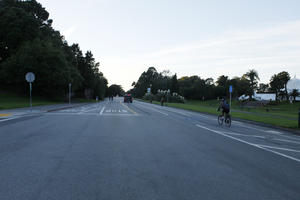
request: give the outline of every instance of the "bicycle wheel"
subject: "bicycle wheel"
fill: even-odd
[[[222,117],[224,116],[220,115],[218,117],[218,124],[221,126],[223,123],[224,118]]]
[[[225,125],[228,127],[232,126],[231,125],[231,116],[230,115],[226,118],[225,123]]]

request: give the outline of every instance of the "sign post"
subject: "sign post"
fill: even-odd
[[[231,109],[231,102],[233,89],[232,85],[229,86],[230,100],[230,111]]]
[[[72,84],[70,82],[69,84],[69,106],[71,103],[71,88]]]
[[[34,82],[35,78],[35,77],[34,73],[30,72],[28,72],[25,76],[26,81],[29,82],[30,90],[30,107],[32,113],[32,82]]]

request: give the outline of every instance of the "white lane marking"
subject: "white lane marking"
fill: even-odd
[[[159,108],[159,109],[170,112],[172,112],[186,116],[190,117],[191,115],[186,112],[180,112],[174,109],[175,110],[166,108],[160,107]],[[145,104],[147,105],[143,106],[145,105],[141,105],[142,103],[140,102],[139,102],[142,107],[149,106],[149,104],[147,103],[143,103]],[[153,110],[154,108],[155,110],[157,109],[152,107],[156,107],[158,106],[151,104],[154,106],[151,106]],[[165,114],[167,114],[166,112]]]
[[[105,106],[103,106],[99,114],[102,115],[103,115],[103,112],[105,108]]]
[[[183,115],[188,117],[192,116],[191,115],[184,112],[180,112],[174,109],[161,108],[162,110],[172,112]]]
[[[164,115],[168,116],[168,114],[160,111],[156,109],[147,107],[148,106],[144,106],[140,105],[140,106],[145,108],[151,110],[158,112]]]
[[[11,120],[16,119],[21,117],[11,117],[13,118],[4,119],[0,120],[0,122],[2,122]]]
[[[261,145],[261,144],[258,146],[262,147],[275,149],[279,150],[288,151],[300,153],[300,150],[291,149],[278,147],[271,146],[265,145]]]
[[[275,134],[281,135],[282,133],[277,131],[271,130],[265,130],[265,132]]]
[[[276,139],[278,138],[274,139],[274,140],[286,142],[298,144],[300,144],[300,142],[298,142],[290,140],[282,139]]]
[[[94,108],[92,109],[88,109],[78,112],[78,114],[80,114],[92,111],[97,110],[98,110],[98,108]]]
[[[118,113],[114,114],[110,113],[106,113],[101,116],[141,116],[138,114],[120,114]]]
[[[263,132],[266,132],[266,130],[256,128],[249,126],[244,125],[244,124],[239,122],[238,125],[239,126],[251,129]],[[236,122],[235,121],[235,123],[236,123]]]
[[[71,115],[75,116],[79,114],[77,113],[69,113],[71,112],[65,113],[58,112],[56,113],[45,113],[45,115]],[[81,115],[100,115],[97,113],[81,113]]]
[[[254,135],[242,134],[230,132],[222,132],[226,134],[241,136],[248,137],[263,138],[267,138],[264,136]]]
[[[127,110],[122,110],[122,112],[127,113]]]
[[[276,151],[265,148],[256,144],[250,143],[241,139],[236,138],[234,137],[221,132],[221,131],[214,130],[198,124],[196,124],[197,127],[208,130],[209,131],[216,133],[225,137],[227,137],[233,140],[239,141],[239,142],[247,144],[251,146],[253,146],[263,150],[268,151],[281,156],[295,161],[300,162],[300,159],[295,158],[291,156],[285,155],[287,154],[280,153]]]

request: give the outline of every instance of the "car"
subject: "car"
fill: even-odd
[[[124,97],[124,102],[130,103],[128,102],[132,103],[133,101],[132,95],[130,94],[125,94]]]

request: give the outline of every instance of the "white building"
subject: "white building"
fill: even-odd
[[[254,96],[253,94],[252,98],[259,101],[265,100],[270,101],[275,101],[276,99],[276,94],[274,93],[258,93],[254,92]],[[249,99],[249,96],[243,95],[239,97],[239,100],[245,100]]]

